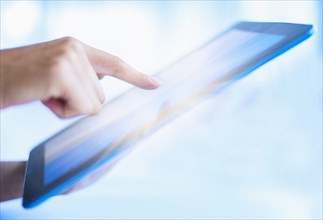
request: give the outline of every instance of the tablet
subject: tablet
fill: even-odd
[[[83,177],[89,174],[104,164],[114,163],[133,149],[139,141],[143,139],[202,101],[222,91],[229,85],[246,75],[258,67],[309,37],[313,31],[313,25],[283,23],[241,22],[236,24],[203,46],[169,66],[155,75],[163,84],[156,90],[148,91],[137,88],[131,89],[106,104],[98,115],[86,117],[53,136],[34,148],[30,153],[25,176],[23,195],[23,207],[28,208],[36,206],[51,197],[69,188]]]

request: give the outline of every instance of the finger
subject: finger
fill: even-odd
[[[76,116],[82,114],[95,114],[99,112],[101,105],[98,100],[94,102],[95,99],[88,95],[89,94],[80,83],[75,74],[69,72],[59,85],[61,87],[60,92],[56,97],[60,97],[58,98],[52,97],[46,100],[43,100],[43,103],[60,118],[67,118]]]
[[[154,89],[158,88],[160,84],[158,80],[153,77],[144,74],[139,72],[130,66],[125,62],[119,58],[115,56],[97,49],[84,45],[85,50],[90,61],[96,73],[99,74],[109,75],[144,89]]]
[[[83,51],[79,53],[80,59],[75,65],[76,66],[81,68],[78,68],[78,72],[80,72],[80,76],[83,80],[82,84],[86,87],[92,87],[87,89],[89,90],[94,90],[92,91],[87,91],[91,93],[94,91],[96,96],[101,104],[105,101],[105,96],[102,88],[100,84],[98,75],[97,75],[84,51]]]
[[[83,114],[87,114],[89,115],[97,113],[99,111],[90,110],[83,108],[80,107],[76,108],[69,104],[65,100],[61,99],[50,98],[50,99],[42,101],[43,104],[47,107],[56,115],[60,118],[69,118],[77,116]]]
[[[90,89],[85,89],[87,88],[81,85],[83,84],[78,84],[79,87],[72,89],[69,90],[68,95],[66,98],[67,101],[66,104],[62,110],[62,114],[64,118],[74,117],[75,116],[84,114],[87,115],[92,115],[96,114],[100,111],[101,107],[101,104],[99,100],[96,96],[93,91],[89,93]]]
[[[62,110],[66,104],[64,100],[63,99],[59,99],[52,98],[45,100],[42,101],[42,102],[46,107],[50,109],[53,113],[60,117],[64,117],[62,115]]]
[[[99,85],[97,76],[88,60],[84,51],[81,48],[76,55],[69,58],[70,66],[69,64],[70,70],[68,73],[71,81],[75,82],[74,84],[70,83],[67,85],[66,92],[66,103],[61,110],[64,111],[60,113],[64,118],[71,117],[82,114],[87,114],[89,115],[98,113],[104,100],[104,95],[101,86]]]

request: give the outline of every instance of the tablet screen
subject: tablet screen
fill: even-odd
[[[44,185],[49,184],[83,164],[97,158],[111,158],[126,151],[138,140],[154,131],[199,102],[234,81],[242,73],[239,69],[251,65],[272,48],[284,39],[285,35],[280,35],[245,31],[234,29],[227,32],[194,53],[184,58],[175,64],[156,75],[162,83],[161,87],[154,91],[144,91],[135,87],[107,104],[98,115],[85,118],[45,143],[44,158]]]
[[[148,91],[137,88],[133,88],[107,103],[97,115],[84,118],[35,147],[30,153],[25,176],[23,199],[23,207],[28,208],[33,207],[50,197],[60,193],[70,187],[87,174],[104,164],[108,166],[118,160],[131,150],[138,141],[142,140],[164,125],[202,101],[221,91],[227,86],[251,72],[255,69],[309,37],[313,32],[313,26],[300,24],[255,22],[240,22],[199,49],[179,60],[167,68],[155,75],[162,83],[158,89]]]

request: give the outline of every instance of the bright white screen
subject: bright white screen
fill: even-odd
[[[45,147],[45,162],[44,183],[48,184],[77,167],[81,164],[99,154],[106,155],[127,150],[134,142],[144,136],[151,133],[158,128],[211,94],[222,88],[233,81],[235,76],[232,71],[249,61],[253,60],[263,52],[282,40],[284,36],[235,30],[231,30],[217,39],[163,71],[157,76],[163,84],[159,89],[152,91],[147,91],[139,89],[134,89],[130,92],[126,93],[104,107],[100,114],[86,118],[64,132],[48,141]]]

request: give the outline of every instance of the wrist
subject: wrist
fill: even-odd
[[[9,50],[1,50],[0,53],[0,109],[4,108],[9,106],[8,99],[8,87],[10,82],[8,82],[10,79],[10,70],[12,69],[11,65],[12,66],[11,60],[13,60],[12,58]]]

